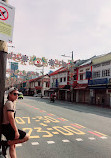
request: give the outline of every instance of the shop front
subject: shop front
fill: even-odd
[[[97,105],[99,106],[106,107],[110,106],[110,96],[108,92],[108,79],[106,78],[102,79],[99,79],[89,80],[88,84],[90,91],[90,101],[91,105],[92,103]]]
[[[76,92],[76,102],[85,103],[89,103],[89,96],[90,90],[89,92],[88,84],[78,84],[74,89]]]

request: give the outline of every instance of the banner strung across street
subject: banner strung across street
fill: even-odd
[[[28,63],[30,65],[35,65],[37,67],[43,67],[41,66],[45,67],[50,66],[50,69],[55,69],[53,68],[64,66],[62,67],[67,67],[67,63],[62,60],[62,61],[57,60],[59,59],[49,59],[49,60],[44,57],[40,58],[40,57],[33,56],[35,55],[28,57],[30,56],[19,54],[21,53],[15,54],[12,52],[8,54],[7,57],[8,60],[14,60],[16,62],[20,62],[20,64],[25,65]]]

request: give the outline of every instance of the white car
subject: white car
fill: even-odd
[[[35,97],[42,97],[42,93],[39,93],[37,94],[32,95]]]

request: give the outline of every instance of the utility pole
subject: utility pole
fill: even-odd
[[[8,50],[7,43],[3,41],[0,40],[0,142],[1,140],[1,131],[2,117],[3,111],[4,99],[5,85],[6,70],[7,55]],[[1,0],[3,1],[7,3],[9,2],[6,0]]]
[[[73,60],[73,50],[72,52],[72,62]]]
[[[60,56],[67,57],[71,57],[70,70],[69,69],[70,73],[73,73],[74,69],[73,56],[73,51],[69,53],[72,53],[72,56],[67,56],[64,54]],[[73,102],[73,84],[72,86],[73,82],[73,77],[70,77],[70,84],[71,98],[71,102]]]
[[[71,81],[71,88],[70,86],[71,94],[71,102],[73,102],[73,86],[72,85],[73,81],[73,77],[72,76],[70,83]],[[72,54],[72,69],[74,72],[74,67],[73,64],[74,66],[73,59],[73,51],[71,52]]]

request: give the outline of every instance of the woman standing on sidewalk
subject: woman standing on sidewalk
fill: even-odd
[[[9,144],[9,149],[10,157],[13,158],[17,158],[16,153],[15,144],[22,143],[28,140],[29,140],[29,136],[23,131],[18,129],[15,122],[15,115],[16,111],[14,102],[17,100],[18,96],[18,90],[14,87],[13,87],[9,89],[8,94],[7,100],[8,99],[5,104],[3,110],[3,117],[2,130],[2,134],[6,137],[7,141],[8,146]]]

